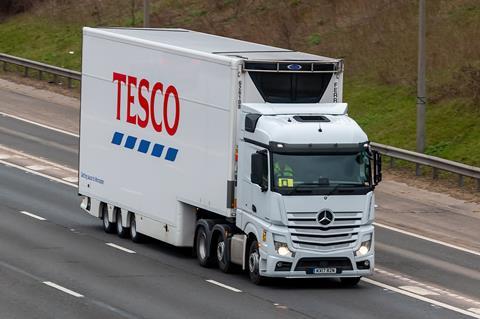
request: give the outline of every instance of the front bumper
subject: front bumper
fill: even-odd
[[[356,247],[327,251],[319,251],[299,249],[294,249],[289,242],[289,249],[295,254],[292,257],[280,256],[272,249],[273,247],[267,243],[260,244],[260,262],[259,266],[261,275],[267,277],[302,278],[323,278],[346,277],[359,277],[372,275],[375,266],[373,226],[362,226],[361,237],[366,237],[371,235],[371,247],[367,254],[359,257],[355,256],[355,251],[359,248],[361,240],[358,241]],[[327,273],[317,274],[313,273],[314,268],[337,268],[337,273]],[[279,268],[279,262],[283,266]],[[368,263],[368,267],[364,266]]]
[[[372,253],[357,259],[354,255],[352,251],[337,252],[328,254],[323,254],[304,252],[296,250],[295,257],[289,258],[271,255],[262,256],[260,262],[260,272],[262,276],[269,277],[302,278],[321,278],[344,277],[353,277],[368,276],[373,274],[374,264],[374,254]],[[318,268],[324,265],[324,261],[339,260],[344,258],[348,259],[351,265],[351,269],[341,269],[331,266],[333,268],[337,268],[337,273],[314,274],[309,272],[308,268]],[[282,270],[276,270],[277,266],[279,262],[283,264],[291,263],[290,270],[286,271]],[[363,265],[366,260],[369,264],[369,269],[358,269],[357,263],[362,263]],[[298,267],[301,260],[305,261],[307,259],[312,267]],[[318,260],[318,267],[314,266]],[[298,270],[300,268],[303,270]]]

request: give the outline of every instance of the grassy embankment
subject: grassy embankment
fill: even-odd
[[[372,141],[408,149],[415,149],[415,113],[416,27],[414,3],[387,6],[385,1],[377,0],[353,7],[347,8],[325,1],[284,1],[278,5],[266,0],[248,7],[240,1],[204,1],[185,0],[181,1],[164,1],[160,4],[153,3],[152,23],[157,26],[183,27],[291,48],[325,55],[345,57],[346,64],[344,99],[350,104],[350,113],[365,129]],[[428,46],[429,50],[428,87],[430,99],[427,109],[427,154],[480,166],[480,108],[479,104],[480,72],[479,44],[464,39],[479,34],[480,5],[474,5],[475,1],[457,0],[430,7],[429,25]],[[81,25],[141,25],[141,10],[136,10],[123,12],[118,11],[113,15],[106,15],[108,7],[92,7],[93,12],[78,9],[73,3],[69,9],[68,2],[56,14],[43,7],[9,17],[0,23],[0,52],[11,54],[71,69],[80,70],[81,42]],[[461,38],[447,38],[445,32],[463,32]],[[322,13],[324,9],[334,10],[335,16],[332,21],[332,14]],[[397,16],[409,16],[413,18],[400,21]],[[63,12],[71,12],[72,17],[66,17]]]

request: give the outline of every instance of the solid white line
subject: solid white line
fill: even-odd
[[[44,284],[61,291],[63,292],[71,295],[78,298],[83,298],[84,296],[78,293],[66,288],[49,281],[43,281]]]
[[[137,252],[134,251],[115,244],[113,243],[106,243],[106,245],[107,245],[114,248],[133,254]]]
[[[243,291],[238,289],[224,284],[216,281],[214,280],[208,279],[210,280],[205,280],[208,282],[213,284],[224,288],[238,293]]]
[[[415,286],[399,286],[399,288],[422,296],[431,295],[440,295],[437,293],[432,291],[421,287]]]
[[[64,180],[68,182],[77,183],[78,183],[78,177],[74,176],[68,176],[70,177],[61,178]]]
[[[18,120],[31,124],[44,128],[48,129],[65,134],[75,137],[79,138],[79,135],[74,133],[57,128],[53,127],[43,124],[36,122],[20,117],[2,112],[0,112],[0,115],[7,117],[13,118],[17,120]]]
[[[51,168],[53,167],[42,165],[28,165],[30,166],[26,166],[26,168],[37,171],[45,170],[46,169]]]
[[[480,308],[469,308],[468,310],[475,313],[480,314]]]
[[[3,164],[10,167],[16,168],[23,171],[52,180],[75,188],[79,187],[76,184],[70,183],[58,178],[41,173],[27,168],[22,166],[7,162],[3,160],[0,160],[0,164]]]
[[[45,164],[49,166],[54,166],[51,168],[56,168],[68,171],[73,173],[77,173],[77,170],[73,169],[69,167],[58,164],[40,157],[38,157],[22,152],[7,147],[1,144],[0,145],[0,149],[2,149],[5,151],[16,154],[6,158],[0,158],[0,159],[17,158],[25,158],[34,160]],[[34,168],[30,168],[34,170],[36,169]],[[29,168],[31,167],[26,166]]]
[[[472,254],[479,256],[480,256],[480,252],[479,252],[469,249],[455,245],[442,241],[431,238],[425,236],[410,232],[390,226],[383,224],[375,222],[374,225],[380,227],[388,229],[397,232],[424,240],[428,241],[448,247],[466,252]]]
[[[402,289],[385,284],[368,278],[362,278],[362,281],[369,283],[376,286],[396,292],[403,295],[435,305],[446,309],[466,315],[475,318],[480,319],[480,315],[467,310],[462,309],[451,305],[422,296],[403,290]]]
[[[20,211],[20,213],[36,219],[38,220],[45,221],[46,219],[40,216],[30,213],[26,211]]]

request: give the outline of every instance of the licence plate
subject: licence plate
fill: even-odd
[[[330,267],[326,268],[312,268],[307,271],[308,274],[335,274],[337,273],[337,269],[335,268]]]

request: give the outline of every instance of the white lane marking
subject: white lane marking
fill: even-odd
[[[61,291],[63,292],[71,295],[78,298],[82,298],[84,297],[83,295],[71,290],[61,286],[49,281],[43,281],[44,284]]]
[[[22,166],[7,162],[3,160],[0,160],[0,163],[10,167],[16,168],[23,171],[30,173],[34,175],[40,176],[57,182],[76,188],[78,187],[76,184],[70,183],[61,179],[51,176],[32,170]]]
[[[42,163],[48,166],[53,166],[54,168],[58,168],[64,170],[74,173],[77,173],[77,170],[71,168],[66,166],[60,165],[60,164],[49,161],[41,157],[37,157],[17,150],[10,148],[7,147],[1,144],[0,145],[0,149],[12,153],[16,154],[9,157],[10,158],[26,158],[34,160]]]
[[[479,252],[462,247],[445,242],[414,233],[410,232],[390,226],[383,224],[375,222],[374,225],[383,228],[391,230],[397,232],[424,240],[428,241],[445,246],[455,249],[470,253],[475,255],[480,256],[480,252]]]
[[[64,180],[68,182],[74,183],[78,183],[78,177],[74,176],[68,176],[70,177],[61,178]]]
[[[106,245],[107,245],[114,248],[133,254],[137,252],[134,251],[115,244],[113,243],[106,243]]]
[[[224,284],[216,281],[214,280],[208,279],[210,280],[205,280],[210,283],[224,288],[238,293],[243,291],[238,289]]]
[[[453,306],[433,299],[418,295],[408,291],[379,282],[368,278],[362,278],[362,281],[366,282],[379,287],[390,290],[409,297],[429,303],[433,305],[437,306],[456,312],[475,318],[480,319],[480,315],[470,311]]]
[[[51,167],[43,165],[28,165],[30,166],[25,166],[29,169],[37,171],[45,170],[46,169],[51,168]]]
[[[0,112],[0,115],[18,120],[31,124],[44,128],[48,129],[65,134],[75,137],[79,138],[79,135],[74,133],[57,128],[53,127],[43,124],[36,122],[20,117],[2,112]]]
[[[469,308],[468,310],[475,313],[480,314],[480,308]]]
[[[423,287],[413,286],[400,286],[398,287],[404,290],[409,291],[416,294],[423,296],[430,295],[439,295],[439,294],[430,290],[422,288]]]
[[[45,221],[46,219],[40,216],[30,213],[26,211],[19,211],[20,213],[36,219],[38,220]]]
[[[480,301],[472,300],[470,299],[457,294],[452,293],[448,290],[444,289],[440,289],[415,280],[410,279],[402,276],[396,275],[394,273],[375,267],[375,271],[391,277],[394,277],[401,280],[405,280],[418,286],[422,286],[429,290],[434,291],[440,294],[444,294],[457,299],[468,302],[473,304],[480,305]]]
[[[11,155],[5,154],[0,154],[0,159],[8,159],[12,156]]]

